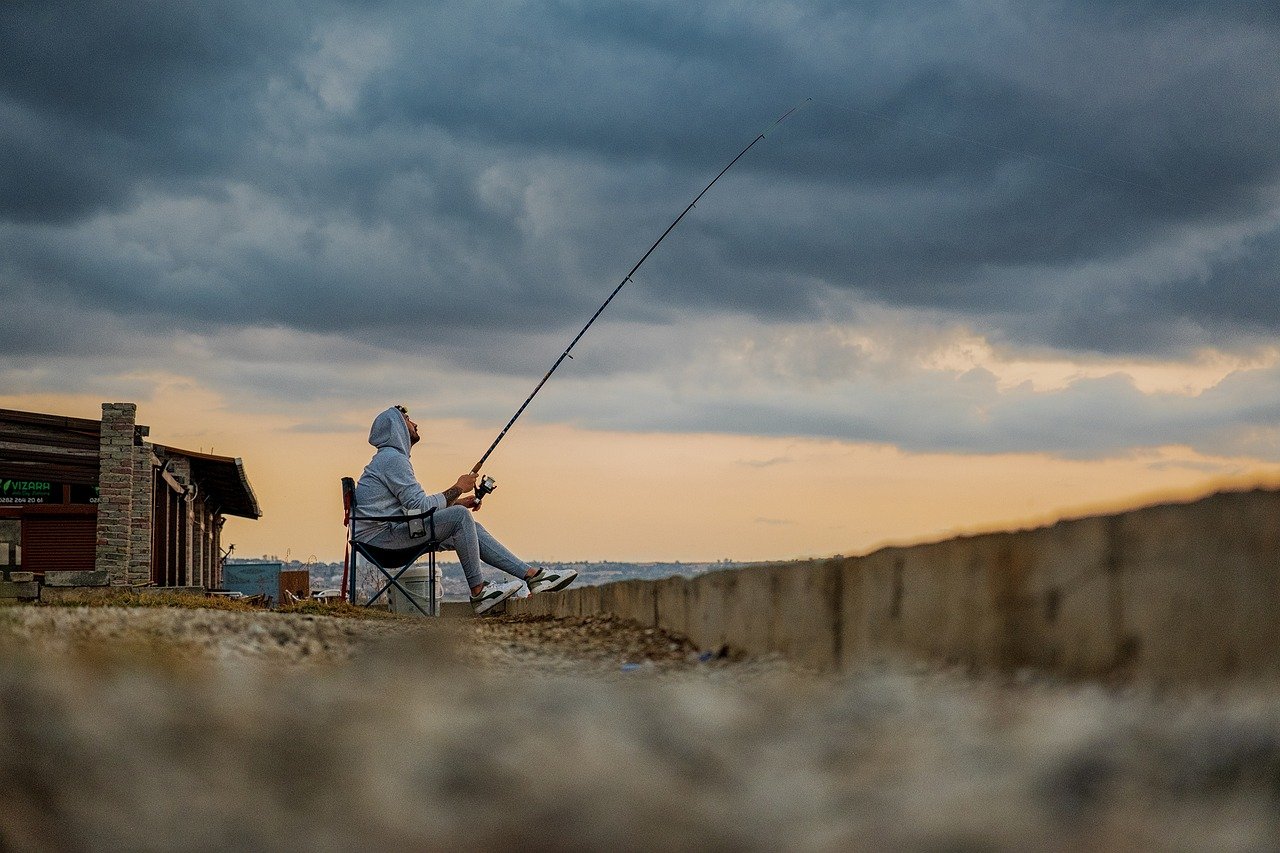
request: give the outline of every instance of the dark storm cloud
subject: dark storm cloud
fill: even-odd
[[[114,310],[151,293],[145,309],[193,326],[258,321],[315,330],[409,328],[431,320],[446,327],[443,343],[481,328],[567,327],[738,144],[801,94],[817,100],[736,171],[645,272],[672,284],[636,313],[743,311],[785,318],[812,316],[816,297],[831,288],[886,303],[952,310],[1025,343],[1109,351],[1177,350],[1157,325],[1138,339],[1090,324],[1094,309],[1049,295],[1062,316],[1040,316],[1056,273],[1173,243],[1185,229],[1263,216],[1280,171],[1273,135],[1280,122],[1280,58],[1273,17],[1246,4],[1030,5],[984,10],[965,5],[821,4],[742,10],[724,4],[497,4],[482,6],[314,6],[285,12],[255,3],[208,10],[196,4],[6,5],[2,211],[14,226],[8,239],[25,246],[12,273]],[[110,245],[83,252],[84,221],[159,197],[196,198],[226,217],[225,191],[242,182],[281,214],[271,223],[225,223],[217,258],[205,263],[158,225],[151,258],[113,257]],[[1242,306],[1214,297],[1236,266],[1159,286],[1160,314],[1195,316],[1194,345],[1231,342]],[[1109,294],[1114,322],[1151,321],[1152,289],[1115,285]],[[1248,325],[1274,332],[1275,273],[1258,265]],[[580,184],[553,201],[541,231],[520,226],[537,181]],[[338,232],[352,240],[381,240],[379,254],[351,268]],[[506,165],[511,197],[505,205],[483,195],[486,172]]]
[[[6,118],[0,139],[0,214],[17,221],[69,221],[99,210],[123,207],[145,186],[206,177],[217,184],[234,174],[253,145],[258,126],[254,100],[266,77],[278,71],[303,44],[308,28],[269,6],[253,3],[204,4],[192,2],[55,3],[15,2],[0,5],[0,106]]]
[[[762,325],[838,320],[870,305],[963,324],[1001,345],[1039,350],[1179,356],[1204,348],[1245,349],[1280,332],[1280,146],[1280,15],[1271,4],[1237,2],[833,3],[540,3],[90,4],[0,4],[0,295],[9,307],[0,357],[118,352],[120,336],[229,335],[244,327],[362,341],[504,381],[538,373],[695,192],[757,132],[803,96],[814,100],[742,160],[641,271],[597,333],[737,317]],[[986,447],[981,428],[1012,446],[1107,444],[1098,436],[1019,433],[1045,397],[1012,394],[1010,414],[963,429],[938,421],[919,446]],[[637,376],[665,356],[625,333],[580,369],[584,375]],[[717,413],[803,432],[849,435],[847,427],[736,401]],[[235,374],[288,394],[323,394],[324,383],[243,363]],[[1102,388],[1053,397],[1086,410]],[[690,422],[706,423],[713,406],[690,405]],[[90,332],[60,336],[70,317]],[[892,427],[913,447],[908,423]],[[1151,417],[1177,418],[1171,403]]]

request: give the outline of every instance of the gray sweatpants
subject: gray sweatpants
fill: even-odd
[[[470,588],[482,584],[481,563],[485,563],[523,580],[531,567],[518,558],[490,534],[482,525],[475,521],[472,511],[463,506],[451,506],[435,511],[435,531],[443,549],[456,551]],[[406,548],[421,543],[423,539],[410,537],[407,524],[395,524],[388,531],[364,541],[376,546],[388,548]]]

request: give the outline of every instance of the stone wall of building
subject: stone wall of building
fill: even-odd
[[[154,485],[153,454],[145,441],[134,449],[134,466],[128,578],[131,584],[146,584],[151,580],[153,493]],[[149,428],[141,425],[138,429],[139,436],[148,435]]]
[[[131,530],[134,511],[134,482],[137,465],[135,447],[136,405],[131,403],[103,403],[99,455],[99,501],[97,519],[96,565],[98,569],[107,571],[113,584],[126,584],[131,582]]]
[[[101,421],[16,413],[14,419],[24,443],[39,449],[31,434],[38,438],[42,429],[59,437],[51,446],[67,459],[59,465],[71,474],[60,478],[53,472],[36,472],[51,480],[86,485],[96,473],[98,489],[92,556],[97,569],[106,573],[112,585],[141,585],[218,587],[221,579],[220,550],[222,516],[213,509],[219,482],[216,470],[208,481],[195,482],[195,475],[203,476],[202,462],[193,462],[191,454],[148,442],[149,428],[136,422],[137,408],[134,403],[103,403]],[[88,564],[90,506],[81,506],[77,511],[86,518],[79,528],[79,562]],[[215,465],[232,462],[218,457],[209,457]]]

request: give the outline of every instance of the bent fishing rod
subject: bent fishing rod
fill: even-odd
[[[761,132],[734,157],[694,198],[649,248],[613,290],[547,371],[471,470],[472,474],[478,474],[483,465],[534,398],[566,358],[572,358],[571,351],[626,284],[632,281],[632,277],[670,233],[717,181],[753,147],[792,114],[813,99],[808,98],[788,110]],[[476,486],[477,507],[482,499],[497,487],[492,477],[484,476]]]

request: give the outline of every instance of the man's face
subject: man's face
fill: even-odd
[[[411,446],[419,442],[420,438],[417,425],[406,413],[402,413],[407,427]]]

